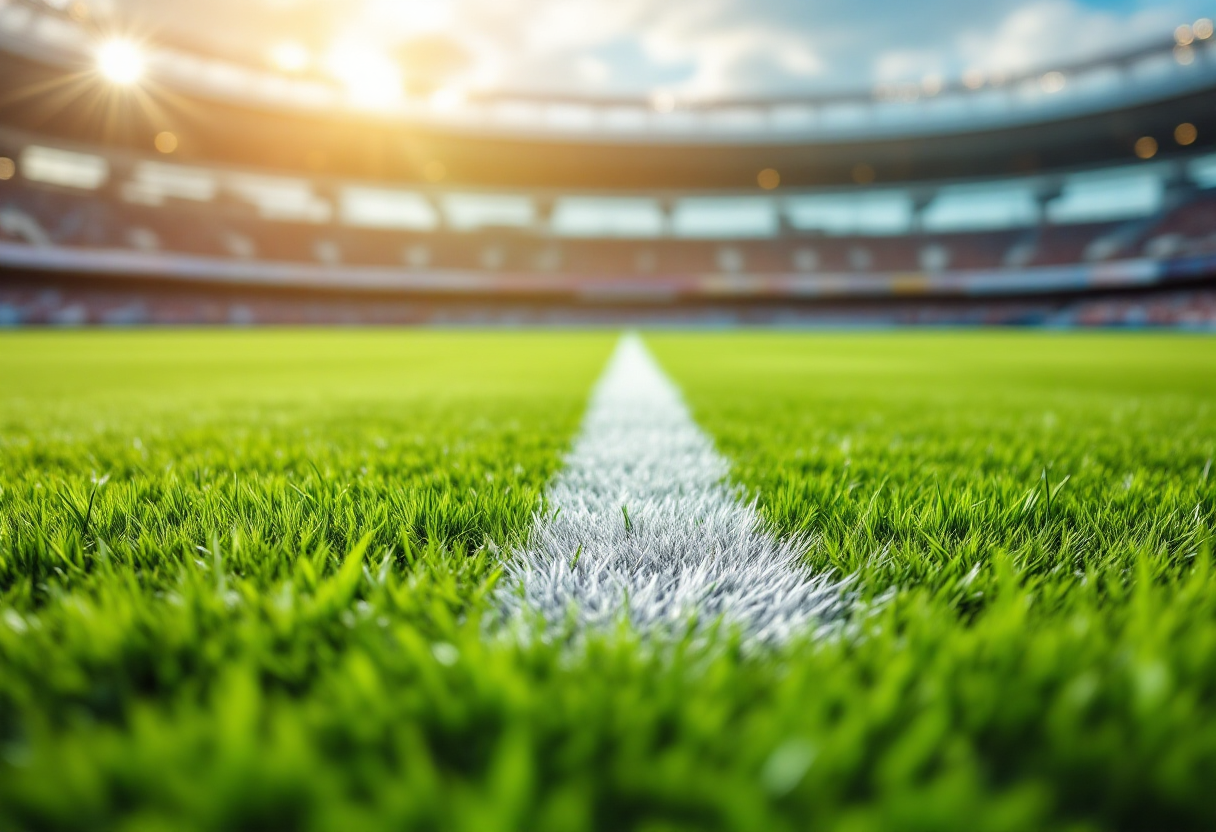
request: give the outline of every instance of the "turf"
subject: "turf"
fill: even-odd
[[[809,537],[813,565],[855,575],[863,598],[882,601],[869,633],[841,655],[828,650],[813,660],[820,682],[806,684],[802,730],[820,754],[808,777],[834,803],[844,774],[853,796],[909,815],[877,822],[889,828],[917,816],[919,828],[977,828],[1024,813],[1015,827],[1212,828],[1216,813],[1203,795],[1216,774],[1216,622],[1210,538],[1216,516],[1216,343],[1189,337],[1045,335],[1037,333],[651,339],[746,485],[778,533]]]
[[[1213,828],[1216,810],[1206,795],[1216,775],[1216,613],[1209,537],[1216,515],[1216,342],[1199,338],[981,334],[844,336],[656,335],[648,339],[778,535],[807,537],[812,564],[854,575],[864,611],[842,637],[752,655],[728,637],[655,647],[620,631],[579,647],[489,639],[484,618],[498,563],[526,530],[611,344],[610,336],[350,333],[10,335],[0,343],[0,829],[749,829],[928,830]]]

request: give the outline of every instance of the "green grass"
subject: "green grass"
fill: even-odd
[[[846,637],[755,657],[730,642],[649,649],[622,632],[575,651],[487,640],[482,617],[498,561],[525,530],[611,344],[610,336],[381,333],[11,334],[0,340],[0,829],[573,829],[889,830],[1206,829],[1216,827],[1216,604],[1209,537],[1216,518],[1216,342],[1200,338],[1014,335],[657,335],[648,339],[779,534],[807,536],[814,565],[853,574],[872,612]]]

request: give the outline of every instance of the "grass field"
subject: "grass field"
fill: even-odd
[[[609,334],[311,333],[10,334],[0,339],[0,829],[573,829],[889,830],[1210,829],[1216,826],[1216,609],[1210,535],[1216,520],[1216,341],[1189,337],[975,333],[823,336],[661,334],[646,339],[777,534],[808,538],[810,564],[854,576],[863,607],[846,636],[753,653],[731,638],[651,646],[622,631],[575,647],[487,638],[488,596],[501,561],[526,532],[614,340]]]

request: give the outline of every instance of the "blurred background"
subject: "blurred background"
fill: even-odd
[[[1216,328],[1216,41],[1208,3],[1058,0],[844,4],[808,0],[0,0],[0,325],[279,324],[829,325],[844,326],[1020,324]]]

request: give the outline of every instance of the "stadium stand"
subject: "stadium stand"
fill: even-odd
[[[1209,42],[1171,42],[1048,72],[928,90],[886,88],[814,99],[750,101],[613,101],[493,96],[463,102],[453,111],[404,102],[391,111],[366,112],[317,79],[284,79],[169,44],[158,55],[157,107],[118,96],[108,119],[89,118],[84,105],[54,110],[17,95],[0,101],[0,323],[551,321],[643,319],[694,323],[971,322],[1212,326],[1211,281],[1216,270],[1216,118],[1216,57]],[[12,86],[50,84],[81,62],[78,26],[53,5],[0,1],[0,68]],[[39,46],[48,20],[59,34]]]

